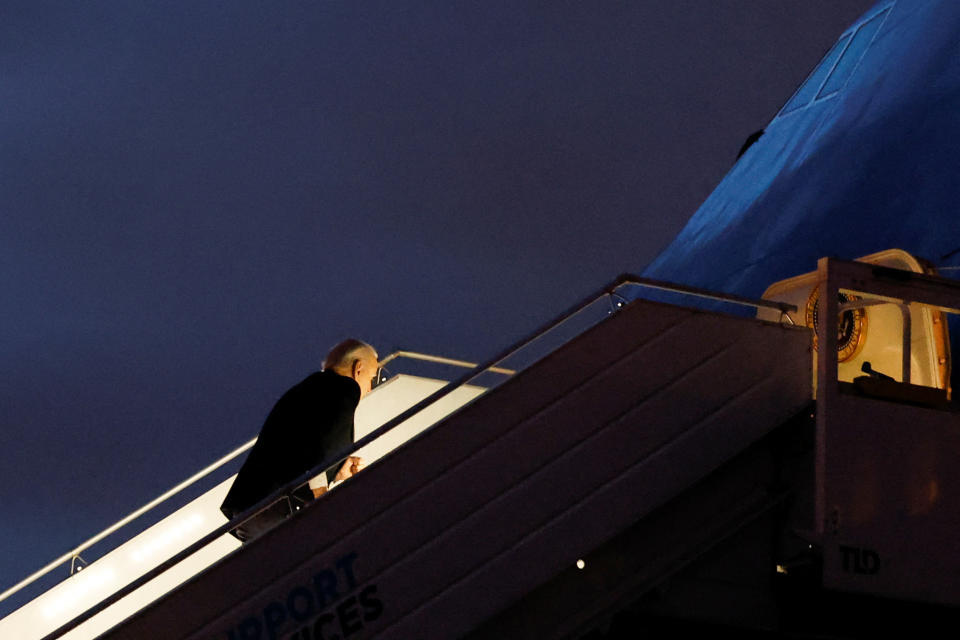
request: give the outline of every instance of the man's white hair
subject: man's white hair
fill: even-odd
[[[376,352],[371,345],[362,341],[356,339],[350,338],[339,343],[332,348],[327,355],[323,363],[323,370],[332,370],[346,365],[350,365],[355,360],[365,358],[371,351],[376,358]]]

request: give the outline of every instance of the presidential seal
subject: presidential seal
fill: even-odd
[[[867,323],[866,313],[865,309],[848,309],[840,314],[838,329],[838,362],[844,362],[854,357],[860,350],[865,340]],[[812,291],[807,301],[805,311],[805,324],[814,330],[814,349],[817,349],[817,342],[819,303],[820,286],[816,286]],[[837,294],[840,305],[860,298],[856,296],[842,292]]]

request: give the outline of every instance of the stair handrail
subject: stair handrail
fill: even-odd
[[[258,441],[256,436],[188,478],[83,542],[71,550],[63,554],[1,593],[0,603],[67,562],[75,562],[82,553],[115,532],[139,518],[226,464],[251,448]],[[405,358],[473,369],[478,364],[467,361],[404,350],[396,350],[379,362],[381,366],[400,358]],[[513,375],[515,370],[493,367],[489,371],[506,375]]]

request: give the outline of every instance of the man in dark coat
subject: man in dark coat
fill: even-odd
[[[354,440],[354,413],[360,399],[372,389],[378,372],[377,353],[370,345],[351,338],[335,346],[324,361],[323,370],[312,374],[284,394],[270,412],[255,443],[222,504],[221,510],[229,519],[248,509],[296,478],[323,462],[325,458],[351,445]],[[276,525],[293,512],[292,504],[312,499],[324,492],[328,481],[345,479],[356,473],[361,463],[360,459],[350,456],[337,471],[336,465],[310,482],[312,492],[299,490],[291,497],[285,496],[236,528],[234,535],[246,542]]]

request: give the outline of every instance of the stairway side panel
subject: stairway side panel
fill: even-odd
[[[610,452],[649,451],[640,435],[664,415],[639,411],[625,424],[613,426],[597,440],[595,447],[578,455],[586,472],[575,480],[587,487],[595,487],[577,503],[569,503],[553,519],[537,527],[528,523],[502,536],[500,551],[475,564],[472,573],[460,576],[450,587],[382,636],[404,638],[414,628],[432,628],[441,637],[454,637],[572,563],[576,558],[608,539],[642,514],[663,503],[809,403],[809,386],[796,380],[809,380],[806,367],[779,367],[768,355],[768,368],[755,369],[757,384],[735,390],[732,400],[707,416],[704,422],[689,426],[681,437],[666,441],[630,464],[630,453],[617,456]],[[563,481],[569,477],[568,469],[560,468],[542,478],[540,487],[519,487],[525,498],[513,506],[513,517],[519,519],[532,495],[546,499],[554,488],[560,495],[572,495],[577,487]],[[795,357],[801,364],[808,353],[805,336],[790,348],[780,347],[775,358]],[[512,522],[508,513],[501,512],[472,526],[473,531],[493,532],[496,523]],[[750,339],[730,356],[756,357],[759,343]],[[469,529],[460,540],[445,540],[451,550],[468,541]],[[693,377],[688,381],[695,387],[703,381]],[[506,540],[511,534],[516,537],[512,546]],[[785,395],[785,386],[795,392]],[[448,557],[449,550],[436,556]]]

